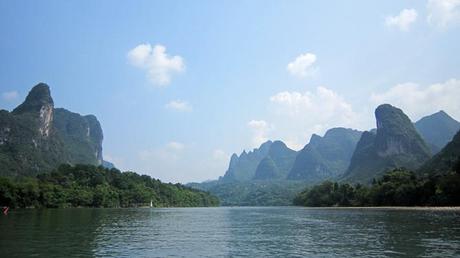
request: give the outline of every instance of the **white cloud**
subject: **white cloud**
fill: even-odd
[[[413,24],[416,20],[418,15],[416,10],[414,9],[404,9],[398,14],[400,15],[392,16],[387,16],[385,19],[385,25],[389,27],[396,27],[402,31],[408,31],[412,23]]]
[[[211,149],[205,149],[202,145],[191,143],[186,145],[180,142],[172,141],[162,145],[144,149],[136,153],[137,155],[129,160],[131,167],[134,171],[148,174],[165,182],[198,182],[210,179],[219,178],[228,166],[229,155],[219,148]]]
[[[310,116],[315,115],[327,120],[332,116],[340,111],[342,113],[341,120],[346,121],[351,121],[355,115],[350,104],[345,101],[342,97],[332,90],[322,87],[317,87],[316,92],[313,93],[308,91],[304,93],[283,91],[269,98],[271,102],[277,104],[282,112],[293,117],[306,114]],[[313,113],[313,111],[318,111],[320,112]]]
[[[142,44],[137,46],[128,52],[127,56],[128,60],[132,65],[147,71],[147,76],[153,85],[164,86],[170,84],[171,80],[173,74],[184,71],[185,65],[182,57],[178,56],[174,56],[170,57],[166,52],[166,48],[162,45],[156,45],[153,47],[149,44]]]
[[[6,101],[13,101],[17,99],[19,95],[17,91],[6,91],[8,92],[3,92],[2,95],[2,99]]]
[[[185,145],[179,142],[172,141],[162,146],[158,147],[139,151],[139,156],[140,160],[144,161],[148,161],[167,162],[173,162],[178,160],[179,158],[180,153],[184,150],[185,146]]]
[[[394,105],[400,108],[414,121],[415,121],[424,116],[443,110],[456,118],[460,118],[460,103],[458,100],[458,96],[460,96],[460,80],[456,79],[450,79],[443,83],[438,83],[423,87],[415,83],[407,83],[399,84],[382,93],[373,93],[371,96],[371,102],[376,105],[387,103]]]
[[[176,151],[181,151],[185,148],[184,144],[183,144],[179,142],[171,141],[173,142],[169,142],[166,146],[169,150]]]
[[[357,128],[362,129],[363,122],[358,121],[359,117],[353,110],[351,105],[335,92],[324,87],[317,87],[316,92],[308,92],[302,93],[294,91],[292,92],[284,91],[276,94],[270,98],[275,115],[273,118],[273,123],[276,127],[276,131],[272,134],[275,139],[281,139],[290,147],[297,150],[306,144],[313,133],[322,134],[328,129],[339,126]]]
[[[252,121],[248,122],[248,126],[252,131],[253,135],[252,140],[252,147],[259,147],[260,145],[268,140],[268,134],[269,132],[272,128],[266,121],[262,120],[250,120]]]
[[[428,13],[427,20],[430,25],[443,29],[447,28],[448,26],[455,25],[460,25],[460,0],[429,0],[427,5],[427,9]]]
[[[189,112],[193,109],[191,105],[187,102],[179,100],[174,100],[165,105],[166,108],[177,111],[184,112]]]
[[[213,152],[213,156],[212,154],[213,159],[220,161],[224,161],[228,160],[229,156],[226,152],[220,149],[215,149]]]
[[[290,74],[294,76],[302,78],[303,77],[311,76],[315,75],[318,69],[318,68],[314,66],[314,65],[316,61],[316,55],[315,55],[311,53],[306,53],[298,56],[295,60],[291,62],[287,65],[287,69]]]
[[[104,153],[104,160],[110,162],[114,164],[116,168],[121,169],[123,168],[125,163],[124,160],[124,159],[116,157],[110,154]]]

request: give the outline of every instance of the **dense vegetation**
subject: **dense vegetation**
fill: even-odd
[[[35,177],[23,177],[15,179],[0,176],[0,204],[12,207],[46,207],[50,208],[61,207],[133,207],[149,205],[152,200],[154,207],[177,207],[216,206],[220,203],[217,198],[205,192],[187,187],[180,184],[167,184],[146,175],[140,175],[133,172],[121,172],[116,169],[109,169],[88,165],[61,165],[58,169],[46,174],[40,174]]]
[[[433,175],[429,177],[417,177],[415,173],[404,169],[396,169],[391,171],[384,175],[381,179],[373,181],[372,185],[368,186],[360,185],[351,185],[347,183],[340,183],[328,181],[305,190],[298,195],[294,200],[294,205],[299,205],[315,207],[336,206],[453,206],[460,205],[460,162],[457,162],[454,172],[442,175]]]
[[[292,201],[297,194],[305,188],[306,183],[301,181],[279,180],[251,180],[253,181],[224,183],[217,181],[206,182],[198,184],[196,183],[189,184],[189,186],[207,191],[208,191],[218,197],[222,206],[283,206],[292,205]]]

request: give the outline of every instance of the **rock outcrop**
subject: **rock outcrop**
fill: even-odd
[[[373,178],[377,178],[387,171],[394,168],[403,167],[414,170],[419,167],[431,157],[430,151],[423,139],[418,133],[408,117],[399,109],[388,104],[383,104],[376,109],[375,113],[377,128],[376,133],[368,132],[363,133],[360,140],[357,145],[352,157],[349,167],[344,175],[343,180],[351,182],[369,183]]]
[[[84,164],[101,165],[103,161],[102,149],[103,131],[95,115],[84,116],[59,108],[54,109],[54,103],[48,85],[41,83],[32,88],[24,102],[17,107],[11,112],[0,110],[0,175],[16,176],[36,174],[49,171],[64,163],[75,164],[79,163]]]

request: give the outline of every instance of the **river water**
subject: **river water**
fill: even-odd
[[[0,257],[36,256],[45,257],[103,256],[118,257],[238,257],[242,256],[255,257],[460,257],[460,211],[403,210],[393,209],[314,209],[295,207],[219,207],[217,208],[201,208],[77,209],[13,210],[6,216],[0,216]]]

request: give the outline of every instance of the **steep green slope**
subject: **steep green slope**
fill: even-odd
[[[423,165],[418,171],[420,174],[427,175],[440,175],[447,174],[455,170],[460,172],[460,130],[454,137],[451,142],[448,143],[442,150]]]
[[[282,179],[286,179],[287,175],[292,167],[292,166],[297,155],[297,152],[288,148],[283,142],[279,141],[274,141],[271,145],[269,151],[267,155],[259,164],[256,169],[254,177],[255,180],[265,180]]]
[[[345,181],[351,182],[370,183],[371,180],[382,175],[386,172],[394,168],[403,167],[410,169],[416,169],[430,158],[430,151],[426,144],[418,133],[408,117],[399,109],[387,104],[379,106],[375,111],[375,115],[377,123],[377,131],[375,135],[369,132],[363,134],[357,145],[349,166],[343,177]]]
[[[361,135],[361,132],[356,130],[341,128],[334,128],[327,131],[323,138],[314,134],[311,138],[309,143],[298,153],[293,166],[288,176],[288,179],[295,180],[304,180],[310,183],[313,183],[328,179],[334,178],[343,174],[347,168],[356,145]]]

